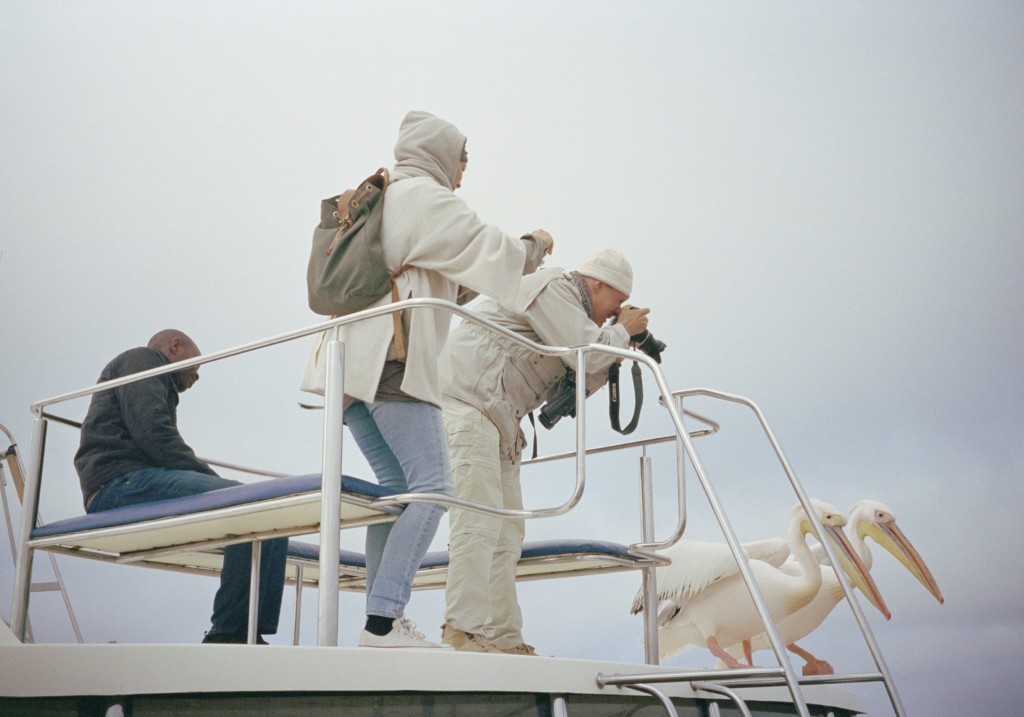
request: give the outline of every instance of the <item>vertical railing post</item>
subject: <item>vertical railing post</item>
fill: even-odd
[[[251,645],[257,643],[260,586],[261,554],[261,540],[254,540],[251,544],[251,556],[249,602],[248,626],[247,635],[247,643]]]
[[[301,562],[296,564],[295,595],[295,604],[293,628],[293,645],[300,645],[301,623],[301,608],[302,592],[304,576],[304,566]]]
[[[679,524],[681,535],[685,530],[687,520],[685,480],[685,469],[686,451],[684,443],[678,435],[676,441],[677,484],[679,493],[678,498],[678,507],[680,519]],[[681,419],[685,414],[682,396],[674,396],[677,412]]]
[[[322,475],[321,496],[321,517],[319,562],[321,579],[318,594],[318,646],[338,646],[338,632],[339,592],[336,581],[329,580],[328,576],[334,575],[339,558],[340,544],[340,500],[342,476],[342,439],[343,427],[344,367],[343,344],[335,339],[327,343]]]
[[[659,665],[659,644],[657,626],[657,592],[656,565],[650,565],[642,569],[643,589],[643,613],[645,660],[646,664]],[[651,457],[646,455],[646,447],[640,459],[640,479],[642,534],[642,542],[647,543],[655,542],[655,534],[652,466]]]
[[[586,379],[586,363],[584,348],[578,348],[576,356],[576,468],[577,492],[581,493],[585,484],[586,466],[586,430],[585,421]]]
[[[39,416],[33,420],[29,466],[22,509],[22,520],[20,528],[20,540],[17,551],[18,555],[15,577],[11,622],[12,631],[19,640],[25,641],[31,588],[32,552],[28,546],[31,532],[37,521],[47,421]]]
[[[4,459],[0,457],[0,499],[2,503],[6,521],[6,525],[12,560],[12,564],[17,564],[17,553],[16,549],[17,541],[14,534],[12,519],[6,493],[6,487],[7,483],[4,470]]]

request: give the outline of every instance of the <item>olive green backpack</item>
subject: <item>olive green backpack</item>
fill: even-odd
[[[362,182],[358,188],[322,201],[320,223],[315,227],[307,272],[308,305],[315,313],[333,317],[351,314],[368,307],[390,291],[394,302],[398,300],[394,280],[406,267],[392,274],[384,262],[380,231],[385,191],[389,182],[388,170],[381,168]],[[404,358],[404,339],[399,313],[394,313],[396,343],[400,358]]]
[[[328,316],[346,315],[365,308],[386,294],[392,287],[392,277],[384,261],[381,243],[380,230],[384,196],[389,179],[387,169],[380,169],[354,189],[322,201],[320,222],[314,231],[311,251],[307,271],[308,305],[316,313]]]

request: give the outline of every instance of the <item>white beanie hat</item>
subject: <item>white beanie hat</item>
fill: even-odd
[[[631,266],[620,252],[609,249],[604,249],[584,260],[577,268],[579,274],[599,280],[627,296],[631,295],[633,278]]]

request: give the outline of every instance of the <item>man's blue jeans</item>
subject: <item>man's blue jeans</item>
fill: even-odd
[[[345,422],[374,473],[379,484],[396,492],[454,494],[447,443],[440,409],[427,403],[387,401],[367,403],[355,400],[344,412]],[[366,548],[367,576],[367,614],[394,618],[401,617],[410,598],[412,580],[436,532],[445,508],[436,504],[410,503],[395,522],[372,526],[367,529]]]
[[[123,475],[107,483],[97,492],[88,509],[89,514],[119,507],[181,497],[238,485],[237,481],[199,472],[158,468],[148,468]],[[219,588],[216,593],[209,635],[245,632],[248,626],[249,589],[251,565],[251,543],[241,543],[225,548]],[[263,542],[261,547],[258,631],[263,634],[274,634],[277,630],[283,592],[287,543],[286,537]]]

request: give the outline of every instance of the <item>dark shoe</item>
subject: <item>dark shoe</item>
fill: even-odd
[[[239,631],[237,632],[223,633],[213,634],[205,633],[201,644],[247,644],[247,631]],[[255,645],[269,645],[258,632]]]

